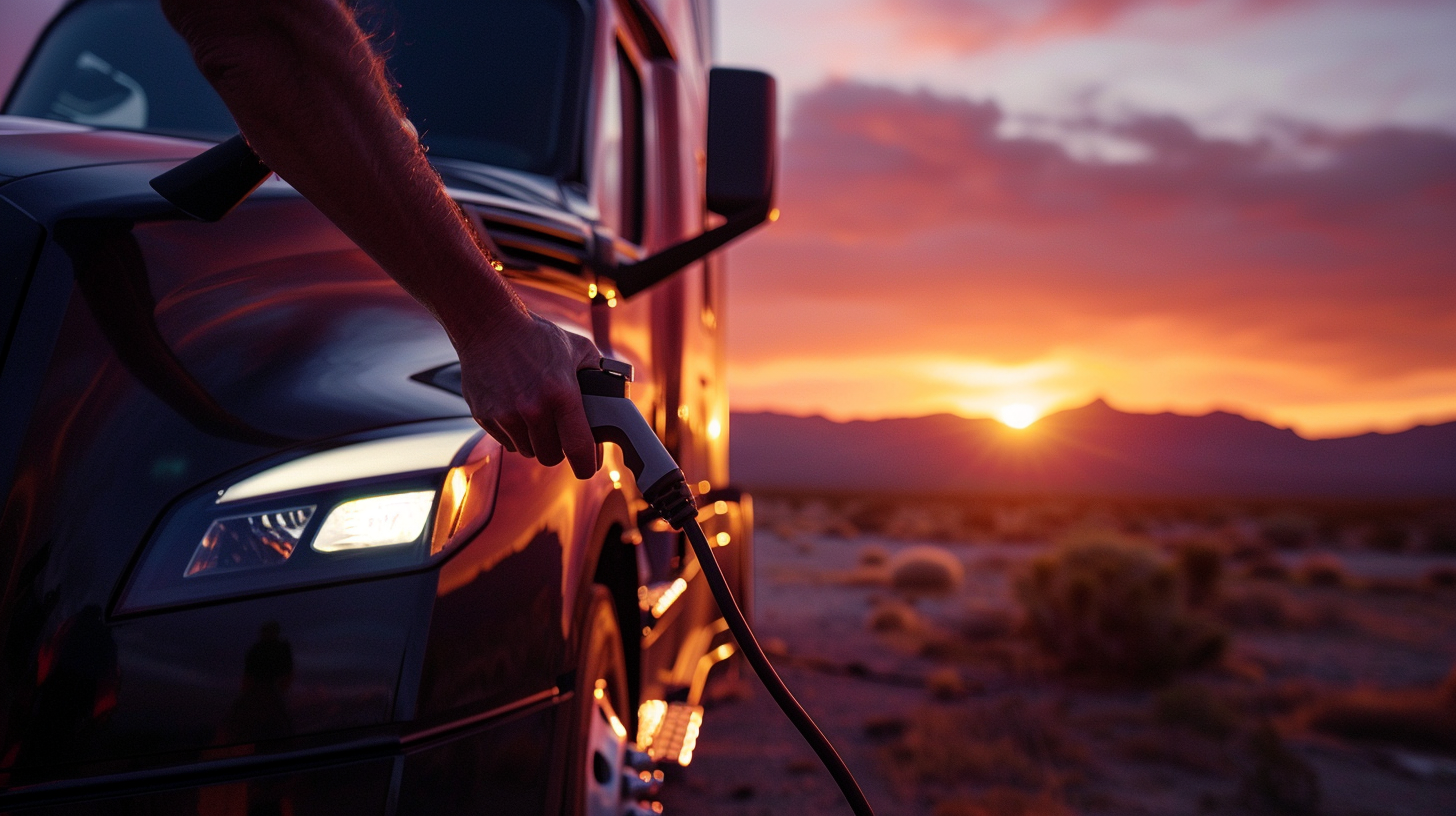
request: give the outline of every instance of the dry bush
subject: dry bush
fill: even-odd
[[[1456,588],[1456,567],[1446,566],[1436,566],[1427,570],[1423,578],[1425,585],[1434,589],[1449,589]]]
[[[901,738],[907,731],[909,727],[909,722],[905,717],[880,715],[868,718],[863,725],[863,732],[866,738],[876,742],[884,742]]]
[[[1029,788],[1041,787],[1058,769],[1083,764],[1087,757],[1085,748],[1068,733],[1058,716],[1043,706],[1032,706],[1020,697],[1009,697],[959,708],[928,708],[913,714],[902,736],[885,753],[892,774],[907,782],[955,785],[970,783],[1010,785]]]
[[[1242,691],[1238,697],[1238,708],[1253,715],[1264,717],[1283,716],[1304,708],[1321,697],[1325,693],[1323,687],[1311,680],[1291,678],[1262,684]]]
[[[1287,581],[1291,574],[1287,566],[1275,555],[1267,551],[1249,558],[1244,568],[1244,576],[1249,579],[1273,581]]]
[[[1184,682],[1173,685],[1157,694],[1153,702],[1153,715],[1156,722],[1166,726],[1190,730],[1216,740],[1223,740],[1233,735],[1239,727],[1239,715],[1235,708],[1219,697],[1205,685]]]
[[[1434,585],[1423,579],[1416,579],[1400,577],[1376,576],[1362,579],[1359,584],[1360,588],[1370,593],[1382,595],[1406,595],[1421,594],[1440,587]],[[1453,585],[1456,585],[1456,573],[1452,573]]]
[[[1254,587],[1238,592],[1231,592],[1221,600],[1218,610],[1221,619],[1230,625],[1241,628],[1281,630],[1293,627],[1300,618],[1296,606],[1286,593],[1272,588]]]
[[[1244,779],[1241,788],[1241,798],[1246,806],[1260,811],[1300,815],[1317,813],[1319,809],[1320,791],[1318,776],[1312,767],[1301,757],[1289,750],[1276,730],[1266,724],[1253,733],[1249,745],[1252,767]]]
[[[863,567],[881,567],[887,564],[890,556],[887,550],[882,546],[870,544],[861,548],[858,555],[858,564]]]
[[[1278,549],[1298,549],[1306,547],[1314,542],[1315,525],[1308,517],[1294,513],[1280,513],[1266,519],[1261,523],[1260,538],[1269,545]]]
[[[1426,549],[1435,552],[1449,553],[1456,552],[1456,520],[1448,519],[1440,519],[1429,524],[1425,531],[1425,541]]]
[[[1346,603],[1330,599],[1326,599],[1310,603],[1301,603],[1288,595],[1286,591],[1271,587],[1251,587],[1238,592],[1227,593],[1218,606],[1219,617],[1224,623],[1237,628],[1294,631],[1324,631],[1349,629],[1356,624]]]
[[[972,532],[966,527],[964,513],[959,507],[948,504],[927,504],[917,503],[897,505],[883,525],[884,534],[894,539],[912,541],[963,541],[972,538]]]
[[[1374,549],[1389,552],[1398,552],[1406,550],[1410,541],[1410,530],[1403,526],[1389,521],[1385,521],[1371,526],[1366,530],[1364,537],[1364,544]]]
[[[1371,689],[1361,689],[1336,695],[1314,704],[1304,714],[1311,727],[1322,732],[1358,741],[1390,742],[1421,750],[1456,751],[1456,703],[1453,680],[1436,689],[1391,692]]]
[[[982,642],[1002,639],[1013,635],[1015,627],[1015,619],[1013,613],[1003,608],[977,605],[972,605],[965,608],[957,628],[960,635],[968,641]]]
[[[912,606],[898,601],[882,601],[873,605],[866,621],[867,628],[876,632],[913,632],[921,630],[924,625],[919,615]]]
[[[1064,545],[1034,560],[1015,583],[1016,596],[1022,605],[1028,631],[1044,651],[1068,671],[1089,673],[1137,682],[1160,682],[1184,670],[1201,668],[1219,660],[1227,644],[1224,631],[1209,620],[1189,613],[1184,607],[1173,570],[1148,549],[1103,535]]]
[[[1315,556],[1305,560],[1298,568],[1297,573],[1300,581],[1311,586],[1326,587],[1343,587],[1350,583],[1342,562],[1333,556]]]
[[[1184,589],[1185,598],[1189,605],[1196,608],[1206,607],[1218,596],[1223,576],[1224,550],[1216,543],[1207,539],[1189,539],[1176,545],[1175,565]]]
[[[1119,757],[1136,762],[1171,766],[1197,774],[1209,776],[1224,776],[1232,774],[1237,770],[1224,747],[1217,741],[1168,727],[1122,737],[1115,742],[1114,750]]]
[[[959,797],[939,802],[932,812],[932,816],[1074,816],[1074,812],[1058,798],[1049,792],[1028,793],[1014,788],[996,787],[974,797]]]
[[[889,564],[891,584],[896,590],[909,595],[937,595],[948,594],[958,589],[964,578],[964,567],[955,555],[942,547],[926,545],[908,548],[894,555]]]
[[[931,696],[938,700],[947,701],[956,699],[966,696],[969,692],[969,688],[965,680],[955,668],[945,667],[930,672],[926,678],[926,687]]]

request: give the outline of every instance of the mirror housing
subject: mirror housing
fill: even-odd
[[[710,72],[706,183],[707,208],[713,212],[729,217],[748,211],[768,211],[773,206],[776,163],[776,97],[774,77],[762,72],[738,69],[714,68]]]
[[[712,68],[709,80],[706,199],[708,209],[728,219],[725,223],[636,263],[622,265],[603,272],[615,280],[620,297],[628,297],[661,281],[772,217],[774,201],[777,149],[775,80],[765,72],[740,69]]]

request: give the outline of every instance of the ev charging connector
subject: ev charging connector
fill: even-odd
[[[685,476],[627,395],[633,368],[628,364],[604,358],[600,368],[577,371],[587,418],[596,441],[617,444],[646,501],[668,524],[686,534],[715,600],[743,654],[783,712],[810,745],[835,780],[856,816],[873,816],[873,812],[859,785],[835,749],[781,680],[761,648],[734,597],[712,551],[711,546],[698,523],[696,502]]]

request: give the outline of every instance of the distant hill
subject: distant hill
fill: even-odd
[[[1293,432],[1222,411],[1195,417],[1166,413],[1150,415],[1119,412],[1100,400],[1083,407],[1052,414],[1019,432],[991,419],[971,419],[950,415],[838,423],[819,417],[795,417],[770,413],[734,413],[731,422],[731,462],[734,481],[750,487],[864,490],[1186,496],[1456,497],[1456,422],[1413,428],[1404,432],[1307,441]]]

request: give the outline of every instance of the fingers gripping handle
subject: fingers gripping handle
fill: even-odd
[[[679,468],[634,404],[627,397],[629,368],[616,363],[627,371],[586,369],[578,372],[578,380],[582,390],[585,412],[594,437],[599,442],[612,442],[622,449],[625,460],[645,498],[662,517],[678,527],[696,514],[696,503]]]

